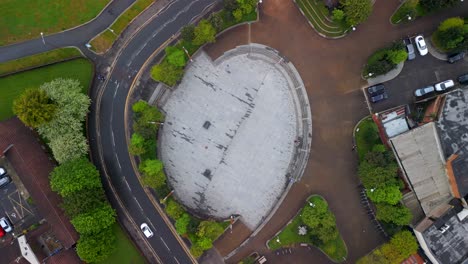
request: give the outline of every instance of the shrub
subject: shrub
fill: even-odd
[[[76,248],[77,253],[80,259],[88,263],[92,263],[99,262],[104,260],[115,250],[116,246],[116,238],[114,233],[110,227],[98,233],[90,235],[81,235],[77,243]]]
[[[208,20],[204,19],[199,22],[199,24],[195,27],[194,31],[194,35],[193,44],[198,45],[202,45],[206,43],[211,43],[215,41],[216,30],[215,29],[210,23]]]
[[[441,23],[437,31],[433,35],[434,42],[440,49],[449,51],[462,50],[466,48],[466,42],[468,39],[468,33],[465,27],[468,27],[464,23],[464,19],[457,17],[447,19]]]
[[[346,18],[346,22],[350,25],[356,25],[365,21],[369,16],[372,10],[372,4],[370,0],[342,0],[341,2]]]
[[[145,153],[147,149],[146,144],[145,138],[141,136],[141,135],[137,133],[133,133],[131,139],[130,145],[129,148],[129,152],[133,155],[140,155]]]
[[[216,12],[218,13],[212,13],[209,17],[209,21],[213,26],[216,30],[218,32],[219,32],[223,29],[223,25],[224,21],[222,16],[220,12]]]
[[[172,219],[177,220],[185,213],[185,211],[182,206],[173,199],[169,199],[167,202],[165,209],[166,212]]]
[[[421,7],[425,9],[428,12],[430,12],[438,10],[442,8],[448,7],[453,5],[459,1],[457,0],[420,0],[419,2]]]
[[[214,221],[203,221],[198,225],[197,236],[200,237],[206,237],[210,239],[210,240],[214,240],[216,239],[223,233],[224,229],[220,224]]]
[[[186,56],[183,50],[180,49],[172,46],[168,46],[165,50],[166,54],[166,58],[169,64],[174,65],[172,66],[182,67],[186,65]]]
[[[190,216],[186,213],[184,213],[175,223],[175,227],[178,234],[183,235],[187,233],[187,228],[190,222]]]
[[[13,111],[23,123],[27,126],[31,127],[36,128],[41,125],[48,122],[53,118],[55,114],[57,109],[57,105],[47,96],[46,92],[37,88],[32,88],[24,91],[18,98],[14,100],[13,105]]]
[[[157,189],[166,184],[166,177],[163,170],[163,166],[162,161],[149,159],[150,160],[145,160],[141,163],[139,168],[140,170],[143,174],[143,180],[142,178],[144,185],[145,185],[152,188]]]
[[[335,21],[340,22],[344,20],[345,16],[344,12],[342,11],[344,10],[338,9],[334,9],[332,12],[332,19]]]
[[[411,221],[412,217],[412,215],[409,209],[401,205],[394,206],[394,205],[385,204],[381,203],[382,204],[376,204],[377,210],[376,218],[379,220],[386,222],[393,223],[400,226],[408,225]]]
[[[174,86],[183,76],[183,68],[175,66],[171,64],[166,60],[163,61],[163,62],[152,67],[151,72],[151,76],[154,80],[162,82],[170,86]]]
[[[389,185],[378,188],[367,190],[367,195],[373,202],[378,203],[387,203],[392,205],[396,205],[401,199],[402,198],[402,194],[399,189],[399,185]]]
[[[182,28],[181,32],[181,36],[184,41],[191,43],[193,41],[194,37],[194,32],[195,26],[191,24]]]

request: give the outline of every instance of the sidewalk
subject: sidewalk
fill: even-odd
[[[432,42],[432,38],[425,38],[425,40],[428,50],[431,55],[437,59],[447,61],[448,59],[448,55],[441,52],[434,47]]]
[[[371,78],[367,79],[368,84],[371,85],[386,82],[395,78],[399,75],[403,68],[404,64],[404,62],[400,62],[394,70],[392,70],[386,74],[377,76],[375,78]]]

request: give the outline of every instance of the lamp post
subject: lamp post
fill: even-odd
[[[111,31],[116,37],[117,35],[114,31],[113,29],[109,28],[110,32]]]
[[[192,61],[193,63],[193,60],[187,50],[183,45],[182,47],[184,51],[188,57],[191,63]]]
[[[43,44],[45,45],[46,44],[45,41],[43,32],[40,32],[40,33],[42,40]]]

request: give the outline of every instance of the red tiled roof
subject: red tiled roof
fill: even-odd
[[[416,253],[416,254],[411,255],[410,257],[402,262],[400,263],[403,264],[423,264],[425,263],[423,259],[419,256],[420,255]]]
[[[6,158],[9,160],[26,188],[29,192],[35,202],[40,213],[49,223],[56,237],[62,244],[67,249],[73,246],[79,237],[77,233],[64,213],[58,206],[62,201],[60,197],[50,189],[48,176],[54,167],[53,162],[49,159],[34,132],[22,124],[20,120],[15,117],[0,123],[0,154],[10,146],[12,146],[5,154]]]
[[[63,250],[59,252],[59,253],[48,258],[46,260],[44,263],[49,264],[79,264],[83,263],[79,258],[74,250],[75,249],[69,249],[67,250]]]

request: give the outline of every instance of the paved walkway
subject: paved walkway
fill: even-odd
[[[371,78],[367,79],[368,84],[371,85],[372,85],[385,82],[391,80],[395,78],[399,75],[402,70],[404,66],[404,62],[402,62],[398,64],[396,68],[387,73],[383,75],[379,75],[374,78]]]
[[[370,54],[394,40],[417,33],[430,34],[444,18],[456,15],[462,15],[468,11],[468,3],[464,3],[460,6],[431,16],[425,17],[406,25],[392,26],[388,20],[395,8],[399,5],[399,1],[377,1],[369,21],[357,27],[355,32],[339,40],[327,40],[317,35],[310,27],[291,1],[277,0],[265,0],[261,9],[260,22],[251,25],[251,41],[267,45],[277,49],[293,62],[301,75],[307,89],[313,115],[313,128],[311,156],[302,180],[293,187],[276,214],[259,234],[252,239],[226,262],[235,263],[255,250],[267,256],[269,263],[292,263],[310,263],[310,258],[322,263],[331,263],[316,249],[297,251],[301,254],[293,254],[280,258],[266,249],[265,241],[271,238],[297,211],[308,196],[315,193],[325,197],[336,216],[338,227],[349,249],[348,263],[355,263],[356,260],[382,243],[384,239],[377,232],[360,203],[359,197],[356,154],[352,152],[352,131],[355,123],[368,114],[361,88],[367,84],[360,78],[362,68]],[[249,42],[248,25],[233,30],[221,36],[216,43],[205,49],[213,58],[220,56],[224,51]],[[220,243],[225,249],[232,242],[227,234]]]

